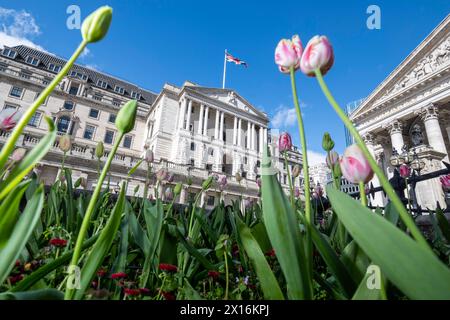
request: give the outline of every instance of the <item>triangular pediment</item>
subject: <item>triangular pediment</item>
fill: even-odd
[[[267,115],[259,110],[253,106],[246,100],[235,91],[228,89],[212,88],[193,86],[188,88],[211,99],[216,100],[232,108],[235,108],[250,114],[256,116],[267,118]]]
[[[422,82],[427,83],[432,78],[437,76],[450,69],[450,14],[417,46],[380,85],[352,112],[350,117],[354,120],[363,116],[373,110],[378,109],[392,99],[408,94]]]

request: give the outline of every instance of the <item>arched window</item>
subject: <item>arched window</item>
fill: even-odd
[[[63,133],[68,133],[70,127],[71,121],[70,117],[68,116],[62,116],[58,119],[57,124],[57,128],[58,132]]]

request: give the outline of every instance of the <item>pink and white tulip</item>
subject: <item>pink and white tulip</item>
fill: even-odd
[[[450,191],[450,173],[449,175],[441,176],[440,179],[441,184],[444,190],[449,191]]]
[[[292,149],[292,140],[290,135],[286,131],[279,136],[279,145],[278,145],[280,153],[287,151]]]
[[[284,73],[290,73],[290,68],[292,67],[297,71],[300,67],[300,60],[302,56],[303,51],[303,47],[300,39],[298,35],[294,35],[291,40],[285,39],[280,40],[275,50],[275,63],[279,66],[279,70]]]
[[[300,67],[302,72],[309,76],[315,76],[315,70],[319,68],[323,76],[329,71],[332,66],[334,62],[334,56],[333,49],[327,37],[325,36],[320,36],[316,35],[309,41],[305,49],[302,57],[300,63]]]
[[[21,116],[21,114],[17,111],[19,110],[9,109],[3,109],[0,113],[0,130],[5,131],[10,131],[15,127]]]
[[[370,165],[368,161],[359,147],[355,143],[346,149],[343,156],[340,160],[340,166],[343,176],[350,182],[356,184],[360,182],[367,183],[372,179],[374,174]]]
[[[400,176],[403,178],[408,178],[411,174],[411,169],[408,165],[404,164],[402,164],[399,169]]]

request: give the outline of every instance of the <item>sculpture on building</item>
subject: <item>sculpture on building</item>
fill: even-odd
[[[415,124],[412,129],[411,132],[411,140],[414,147],[424,144],[424,139],[423,134],[421,128],[419,124]]]

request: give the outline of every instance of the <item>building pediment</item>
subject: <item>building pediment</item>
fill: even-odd
[[[224,104],[255,116],[267,118],[266,114],[260,111],[253,106],[246,100],[233,90],[228,89],[212,88],[200,87],[194,86],[189,88],[190,89],[213,100],[217,100]]]
[[[354,121],[364,117],[374,111],[385,107],[388,108],[389,103],[396,100],[400,97],[404,97],[413,94],[417,87],[430,84],[432,79],[439,77],[450,71],[450,14],[422,41],[418,47],[411,52],[408,56],[361,104],[357,109],[352,112],[351,117]]]

